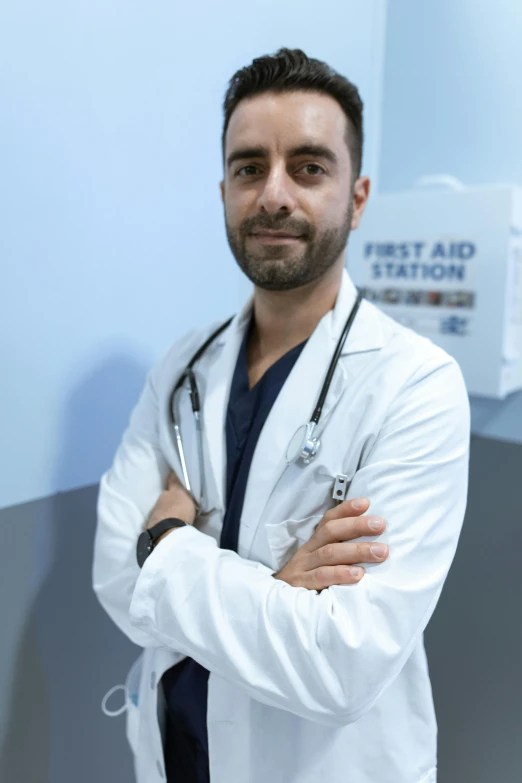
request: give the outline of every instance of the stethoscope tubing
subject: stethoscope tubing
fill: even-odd
[[[332,358],[321,390],[317,404],[309,423],[318,424],[322,411],[331,383],[337,365],[343,348],[363,297],[361,292],[358,291],[356,300],[345,325],[342,333],[338,341],[334,354]]]
[[[176,418],[174,408],[175,396],[186,380],[189,380],[191,404],[196,423],[198,446],[198,459],[201,477],[200,493],[202,498],[201,506],[205,497],[205,487],[203,465],[203,447],[200,397],[194,372],[192,368],[212,343],[230,324],[233,320],[233,316],[217,328],[198,349],[192,357],[172,390],[169,400],[169,410],[171,422],[174,428],[176,442],[186,488],[194,497],[190,483],[181,434]],[[345,343],[363,298],[362,292],[358,291],[356,299],[338,341],[324,380],[315,409],[308,424],[309,431],[309,438],[319,421],[332,379]],[[314,453],[307,462],[316,454]]]

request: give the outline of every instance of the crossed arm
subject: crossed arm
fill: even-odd
[[[94,575],[98,598],[123,631],[141,646],[168,646],[189,656],[260,701],[329,725],[342,725],[359,719],[400,672],[431,617],[456,550],[466,503],[469,435],[469,410],[463,382],[456,366],[452,362],[430,371],[419,371],[395,401],[375,445],[351,483],[351,496],[371,497],[373,509],[387,519],[390,557],[353,584],[333,585],[319,592],[285,583],[264,566],[217,547],[215,540],[190,527],[173,531],[151,554],[140,573],[134,557],[136,539],[166,482],[169,471],[155,442],[155,396],[152,380],[134,414],[112,470],[103,478],[100,496]]]
[[[382,543],[376,547],[369,543],[352,543],[353,540],[365,536],[377,536],[385,530],[386,522],[378,516],[359,516],[370,507],[367,498],[357,498],[342,503],[325,514],[310,539],[295,554],[275,576],[290,585],[320,591],[335,585],[355,584],[364,576],[364,568],[353,564],[383,562],[388,556],[388,547]],[[193,525],[196,515],[196,507],[191,497],[182,486],[175,473],[171,472],[168,477],[166,488],[161,494],[145,526],[150,529],[164,519],[177,518]],[[168,531],[159,538],[156,546],[169,535],[174,534],[177,528]]]

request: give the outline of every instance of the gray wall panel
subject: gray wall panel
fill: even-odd
[[[91,569],[97,487],[90,487],[0,511],[2,542],[0,550],[0,616],[7,631],[0,642],[0,683],[3,696],[0,702],[0,783],[122,783],[131,783],[134,779],[131,761],[124,734],[124,717],[110,719],[101,714],[100,703],[103,695],[114,684],[121,683],[126,671],[139,652],[113,625],[99,606],[91,588]]]
[[[489,783],[493,780],[516,783],[522,780],[522,710],[520,696],[522,689],[522,628],[520,604],[522,593],[522,453],[521,445],[473,437],[471,447],[470,482],[467,511],[457,553],[438,605],[425,636],[439,729],[439,783]]]
[[[124,737],[124,717],[111,720],[102,715],[99,705],[103,695],[113,684],[121,682],[138,651],[108,620],[91,591],[91,567],[97,486],[0,511],[2,546],[0,550],[0,613],[3,631],[0,646],[0,783],[133,783],[132,765]],[[522,756],[519,739],[522,734],[521,684],[522,628],[520,621],[522,526],[522,446],[485,439],[473,439],[468,510],[457,554],[441,598],[425,636],[439,726],[439,783],[489,783],[496,778],[512,783],[522,780]]]

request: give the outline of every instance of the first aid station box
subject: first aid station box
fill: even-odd
[[[513,185],[433,190],[421,189],[371,197],[359,228],[350,235],[348,253],[348,269],[354,282],[367,298],[393,318],[438,344],[459,362],[469,394],[500,399],[522,387],[522,188]]]

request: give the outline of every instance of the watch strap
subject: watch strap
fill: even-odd
[[[172,529],[187,526],[186,522],[178,518],[167,518],[157,523],[147,530],[151,540],[152,547],[154,547],[160,537],[169,530]]]

